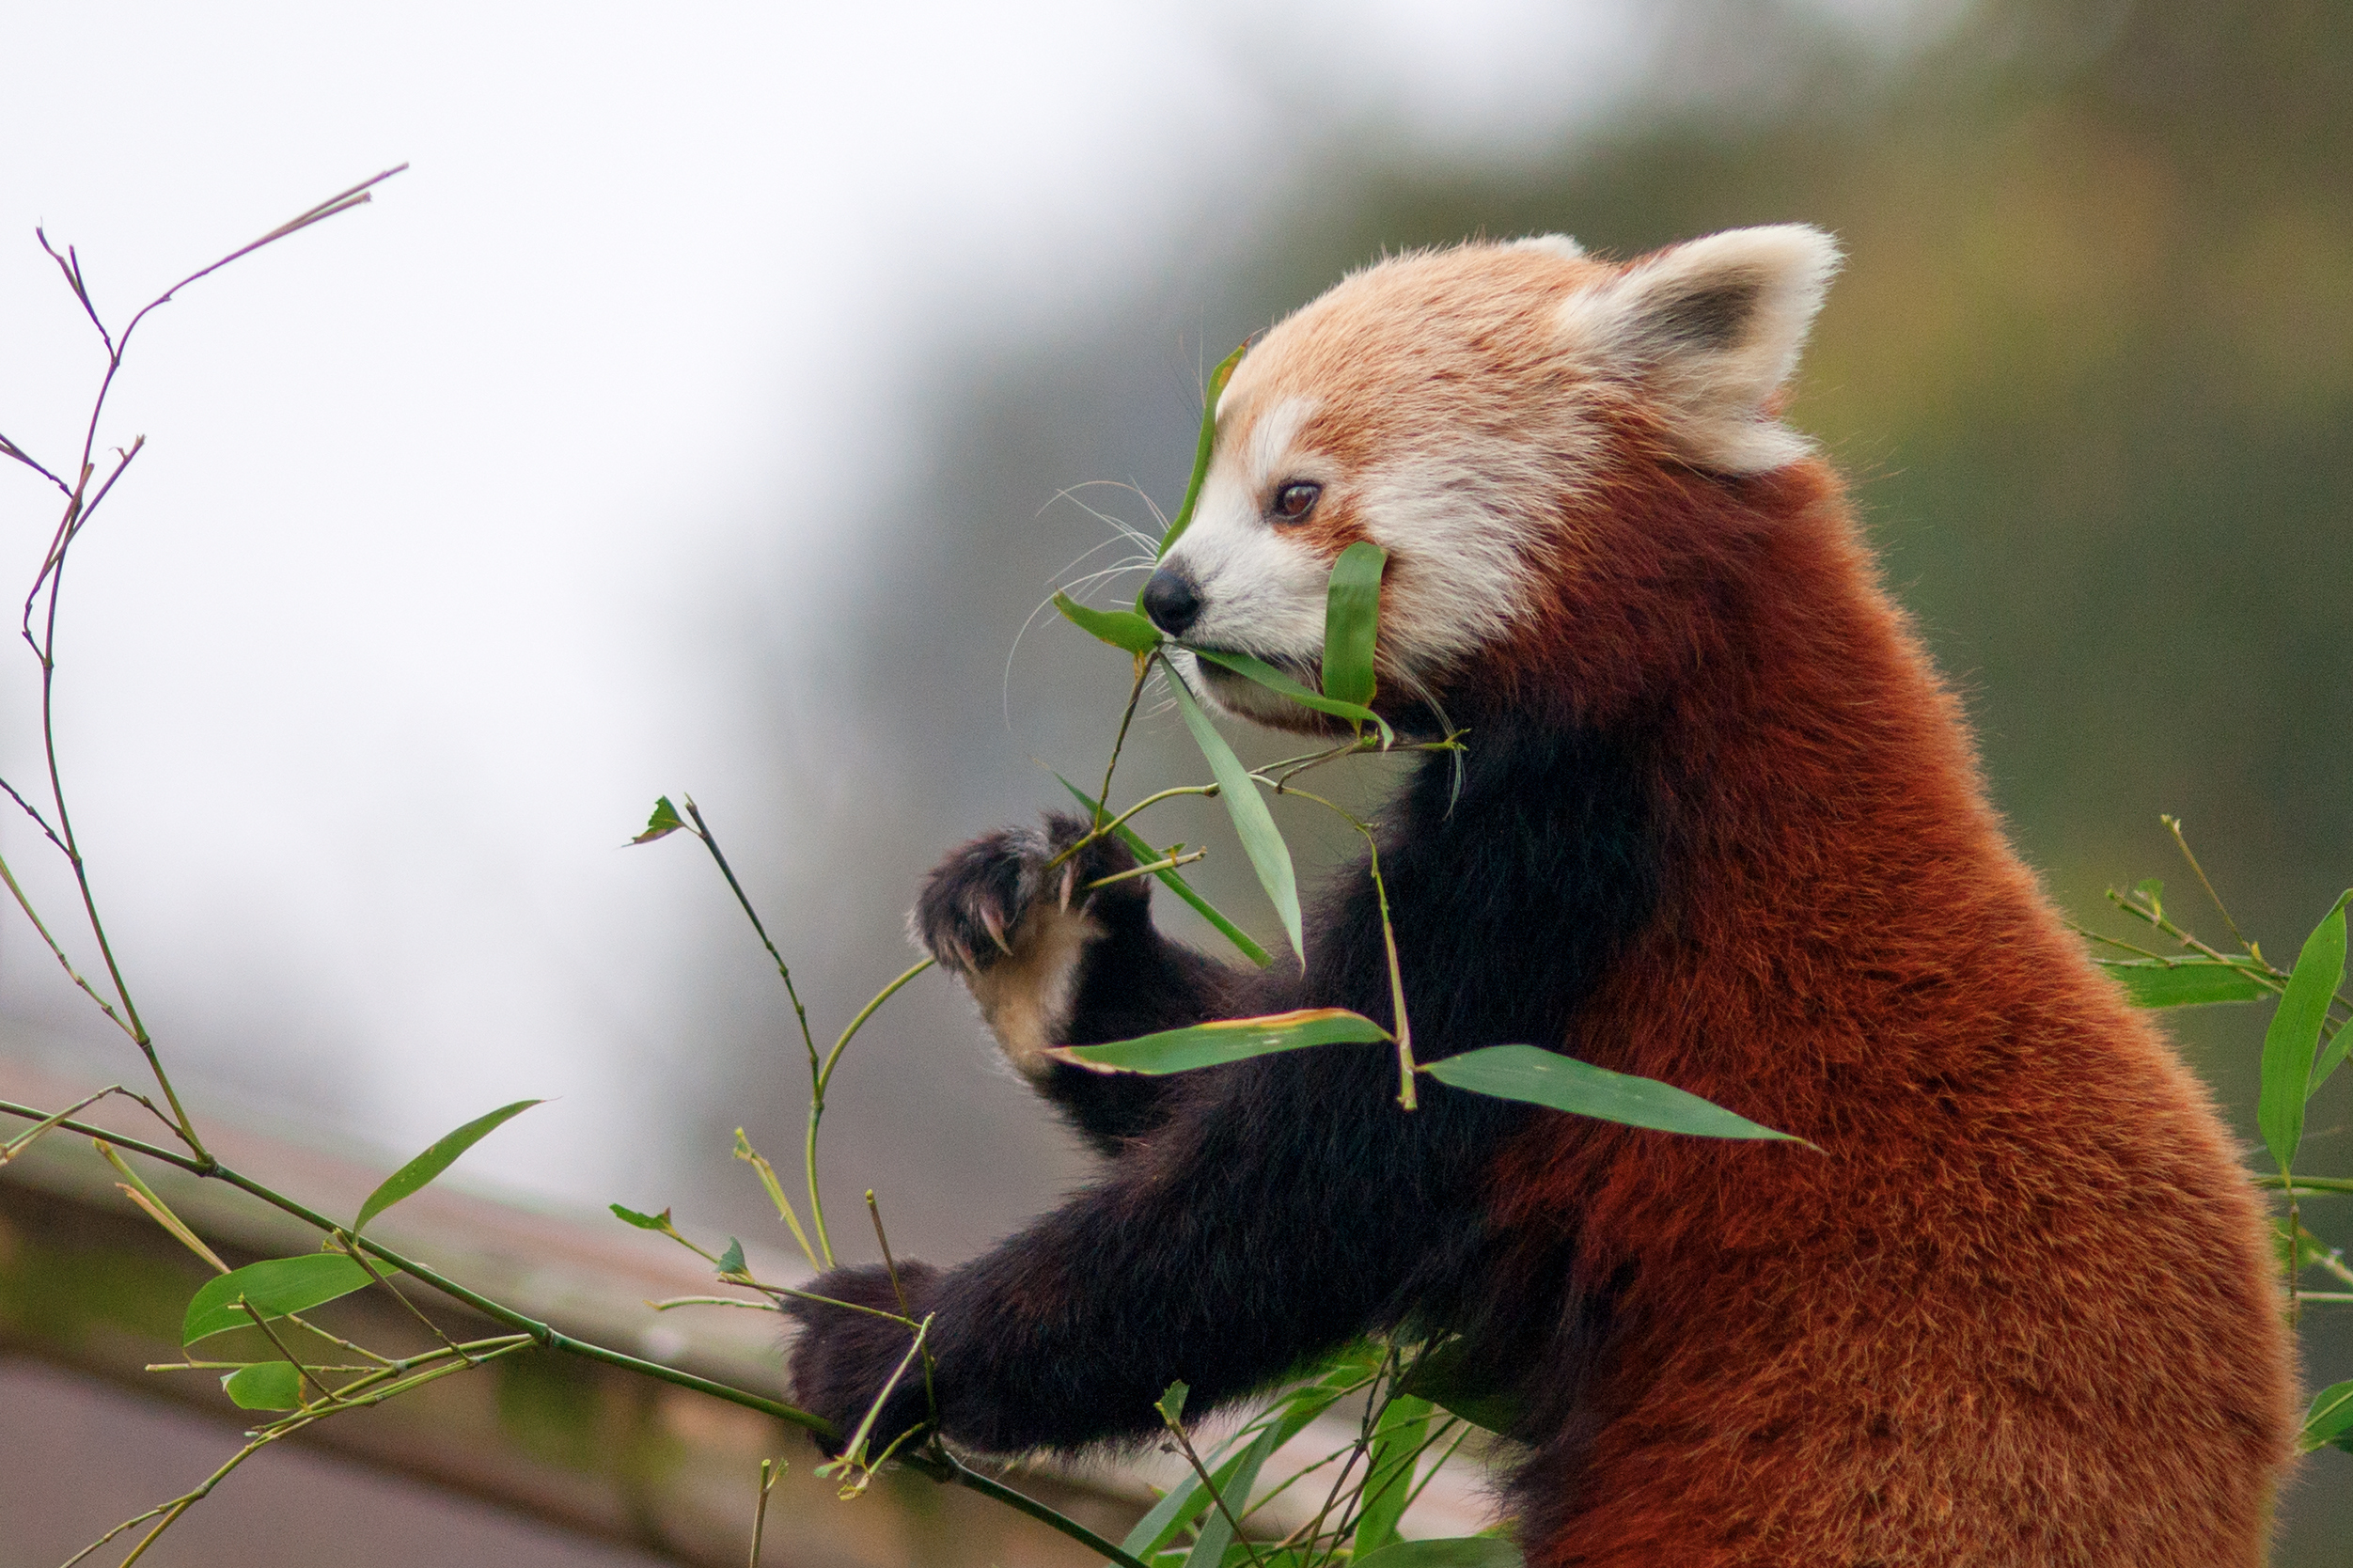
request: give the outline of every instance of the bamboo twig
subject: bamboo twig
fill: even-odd
[[[313,1388],[321,1401],[331,1404],[336,1402],[334,1392],[313,1375],[270,1326],[263,1313],[241,1294],[234,1305],[244,1312],[254,1325],[270,1341],[287,1363],[294,1367],[298,1374],[298,1383]]]
[[[407,1274],[499,1323],[522,1331],[538,1345],[631,1372],[759,1411],[831,1439],[836,1432],[825,1419],[772,1399],[584,1341],[486,1296],[369,1236],[356,1241],[379,1261]],[[215,1159],[201,1162],[189,1155],[69,1119],[58,1123],[67,1130],[106,1139],[115,1145],[205,1179],[221,1181],[330,1235],[339,1223]],[[49,1113],[0,1100],[0,1113],[36,1121]]]
[[[1160,872],[1194,863],[1205,857],[1209,852],[1204,848],[1186,854],[1172,855],[1153,863],[1135,867],[1096,879],[1082,886],[1082,891],[1092,891],[1122,881]]]
[[[2235,941],[2251,955],[2260,956],[2253,945],[2244,937],[2188,842],[2179,818],[2170,814],[2161,814],[2159,820],[2167,829]]]
[[[77,252],[37,236],[105,348],[106,366],[83,427],[80,460],[70,481],[1,435],[0,455],[30,469],[62,494],[64,505],[23,604],[19,630],[39,667],[41,736],[52,811],[47,815],[3,779],[0,786],[67,860],[112,994],[104,993],[78,969],[4,861],[0,876],[69,978],[140,1050],[169,1110],[119,1085],[52,1113],[0,1101],[0,1113],[35,1123],[0,1149],[0,1164],[57,1127],[95,1139],[123,1176],[126,1196],[219,1272],[228,1268],[124,1162],[118,1150],[145,1155],[204,1180],[220,1181],[323,1232],[441,1340],[441,1349],[396,1361],[328,1334],[291,1313],[280,1317],[374,1362],[304,1365],[264,1311],[240,1297],[240,1306],[317,1397],[291,1415],[249,1434],[249,1441],[198,1486],[113,1529],[71,1560],[77,1564],[138,1525],[153,1523],[123,1561],[134,1562],[220,1481],[264,1447],[343,1409],[377,1404],[437,1378],[539,1345],[743,1405],[833,1438],[830,1422],[779,1402],[580,1340],[479,1294],[376,1241],[353,1236],[325,1215],[223,1163],[205,1145],[165,1067],[113,948],[69,807],[55,722],[59,620],[64,577],[74,545],[144,449],[144,435],[117,449],[110,464],[97,462],[99,431],[132,339],[148,316],[192,284],[246,255],[370,199],[373,187],[406,167],[405,164],[351,187],[176,283],[135,312],[118,334],[110,330],[86,284]],[[816,1181],[814,1143],[824,1093],[846,1046],[882,1004],[930,964],[902,973],[857,1014],[828,1054],[820,1058],[791,974],[698,810],[687,802],[696,828],[776,964],[795,1011],[809,1065],[814,1101],[807,1156],[818,1255],[832,1262]],[[939,1450],[907,1454],[902,1462],[941,1482],[961,1485],[1037,1519],[1125,1568],[1145,1566],[1086,1528]],[[386,1277],[401,1271],[518,1332],[492,1340],[454,1342]],[[106,1131],[77,1115],[111,1092],[131,1097],[165,1123],[188,1152]],[[756,1562],[767,1497],[781,1465],[764,1470],[752,1553]],[[910,1356],[922,1352],[928,1383],[927,1318],[916,1330]],[[320,1373],[358,1373],[341,1388],[330,1388]],[[824,1298],[746,1280],[768,1294]],[[158,1366],[189,1371],[215,1364],[189,1361]],[[758,1309],[770,1304],[710,1297],[711,1301]],[[1121,737],[1140,694],[1141,668]]]
[[[10,1163],[42,1136],[55,1127],[65,1120],[110,1094],[119,1092],[122,1086],[113,1085],[99,1090],[50,1116],[15,1138],[0,1145],[0,1167]]]
[[[1221,1516],[1225,1519],[1234,1541],[1241,1544],[1255,1568],[1265,1568],[1256,1545],[1243,1530],[1241,1520],[1229,1505],[1179,1420],[1163,1411],[1164,1423]]]
[[[749,1552],[749,1568],[759,1568],[766,1515],[772,1488],[787,1467],[783,1461],[762,1457],[761,1462],[756,1508]]]

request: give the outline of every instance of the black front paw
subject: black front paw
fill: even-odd
[[[807,1295],[826,1299],[786,1298],[784,1309],[800,1326],[789,1354],[789,1402],[833,1423],[837,1437],[815,1439],[829,1458],[838,1455],[888,1386],[891,1389],[869,1434],[867,1455],[880,1455],[903,1435],[925,1424],[930,1415],[921,1359],[907,1361],[915,1332],[898,1318],[924,1319],[937,1286],[938,1271],[919,1262],[899,1263],[897,1290],[885,1267],[871,1265],[832,1270],[807,1286]]]
[[[1142,904],[1148,898],[1147,877],[1131,877],[1097,889],[1090,885],[1136,866],[1134,857],[1115,836],[1106,836],[1065,856],[1063,852],[1086,837],[1090,825],[1086,818],[1060,813],[1047,815],[1043,828],[1007,828],[980,837],[949,855],[926,878],[909,923],[913,936],[944,966],[969,977],[1020,949],[1038,912]]]

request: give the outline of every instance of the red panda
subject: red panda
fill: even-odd
[[[931,874],[911,922],[921,943],[967,981],[1005,1051],[1109,1158],[1100,1182],[974,1262],[901,1275],[932,1329],[940,1434],[985,1452],[1072,1448],[1149,1433],[1157,1394],[1181,1377],[1199,1404],[1238,1397],[1367,1330],[1461,1334],[1467,1364],[1519,1409],[1510,1498],[1532,1568],[2063,1564],[2094,1568],[2252,1568],[2291,1445],[2291,1365],[2259,1207],[2204,1091],[2085,958],[2002,835],[1954,700],[1882,588],[1832,472],[1776,411],[1839,254],[1822,232],[1782,226],[1727,232],[1614,265],[1555,238],[1403,256],[1358,272],[1268,332],[1224,391],[1201,506],[1143,595],[1152,619],[1193,646],[1249,652],[1313,681],[1330,562],[1360,538],[1388,552],[1378,651],[1382,713],[1403,731],[1467,730],[1461,775],[1433,755],[1383,817],[1381,849],[1416,1041],[1423,1057],[1526,1042],[1684,1088],[1816,1146],[1711,1141],[1624,1128],[1432,1087],[1402,1111],[1386,1046],[1328,1046],[1161,1080],[1086,1074],[1040,1050],[1310,1005],[1389,1016],[1380,931],[1363,865],[1344,870],[1310,919],[1303,973],[1230,968],[1157,934],[1144,878],[1073,892],[1131,860],[1107,842],[1053,869],[1082,825],[1064,817],[976,839]],[[900,1363],[905,1333],[872,1316],[803,1303],[790,1376],[800,1403],[852,1425]],[[1296,729],[1323,722],[1201,661],[1182,671],[1235,714]],[[819,1294],[896,1308],[881,1271],[849,1268],[820,1279]],[[919,1389],[900,1389],[877,1437],[931,1419]]]

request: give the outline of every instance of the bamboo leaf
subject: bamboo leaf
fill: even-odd
[[[1208,384],[1193,468],[1178,512],[1160,543],[1156,558],[1163,558],[1190,525],[1207,475],[1215,445],[1217,404],[1235,368],[1249,346],[1246,342],[1238,347],[1212,371]]]
[[[1267,967],[1273,961],[1271,955],[1193,888],[1178,870],[1170,869],[1154,872],[1155,876],[1205,919],[1259,967]],[[1124,823],[1112,831],[1138,858],[1139,864],[1148,864],[1160,857],[1159,853]],[[1058,773],[1057,778],[1091,814],[1100,814],[1103,805]]]
[[[1336,561],[1329,577],[1322,678],[1323,693],[1335,700],[1360,705],[1371,704],[1376,690],[1374,662],[1381,582],[1388,556],[1380,546],[1367,540],[1348,545]]]
[[[1214,726],[1184,682],[1171,670],[1170,690],[1184,723],[1208,761],[1246,854],[1275,907],[1293,949],[1304,967],[1302,923],[1295,874],[1291,856],[1251,776]]]
[[[221,1377],[222,1385],[231,1401],[241,1409],[280,1411],[297,1409],[302,1403],[302,1381],[300,1370],[290,1362],[281,1360],[246,1365]]]
[[[1081,604],[1059,590],[1053,594],[1053,603],[1065,619],[1099,640],[1133,653],[1149,653],[1159,648],[1163,640],[1162,634],[1144,615],[1131,610],[1103,611]]]
[[[400,1168],[374,1190],[361,1207],[352,1232],[356,1235],[379,1214],[428,1185],[473,1146],[508,1121],[543,1101],[532,1099],[512,1103],[476,1119],[448,1133]]]
[[[1100,1072],[1160,1075],[1225,1064],[1268,1054],[1334,1043],[1362,1043],[1388,1040],[1388,1032],[1362,1015],[1341,1009],[1312,1009],[1278,1014],[1218,1021],[1118,1042],[1048,1048],[1043,1055]]]
[[[1383,1354],[1361,1341],[1344,1348],[1322,1365],[1317,1375],[1293,1388],[1265,1412],[1261,1419],[1279,1408],[1278,1448],[1281,1447],[1349,1393],[1360,1390],[1383,1365]]]
[[[1361,1343],[1340,1353],[1319,1377],[1292,1390],[1259,1419],[1275,1435],[1271,1450],[1279,1450],[1349,1392],[1357,1389],[1379,1363],[1378,1356],[1363,1356]],[[1122,1544],[1129,1554],[1149,1561],[1170,1543],[1186,1524],[1210,1504],[1197,1475],[1182,1481],[1160,1498]],[[1210,1466],[1220,1496],[1231,1497],[1233,1478],[1248,1452],[1246,1447]],[[1246,1438],[1256,1441],[1252,1426],[1246,1426],[1225,1445],[1230,1449]],[[1278,1419],[1268,1420],[1275,1408],[1282,1412]],[[1270,1565],[1282,1560],[1267,1559]]]
[[[1391,1398],[1383,1413],[1370,1451],[1354,1545],[1355,1552],[1370,1556],[1398,1540],[1396,1528],[1412,1490],[1416,1460],[1432,1415],[1432,1402],[1406,1393]]]
[[[685,825],[667,796],[658,798],[644,831],[631,839],[630,844],[642,844],[663,838]]]
[[[2345,1060],[2349,1048],[2353,1048],[2353,1028],[2339,1023],[2322,1047],[2313,1068],[2308,1098],[2316,1093],[2320,1088]]]
[[[2289,1169],[2300,1144],[2306,1103],[2314,1085],[2314,1058],[2330,999],[2343,979],[2346,944],[2345,907],[2353,889],[2342,895],[2307,938],[2267,1030],[2263,1051],[2257,1122],[2268,1150],[2282,1171]]]
[[[2310,1452],[2330,1444],[2353,1449],[2353,1380],[2335,1384],[2315,1395],[2309,1407],[2297,1442],[2298,1452]]]
[[[1225,1473],[1217,1475],[1216,1495],[1227,1505],[1221,1509],[1214,1505],[1203,1519],[1192,1551],[1184,1558],[1184,1568],[1221,1568],[1226,1549],[1233,1543],[1234,1533],[1229,1513],[1237,1517],[1247,1510],[1247,1499],[1264,1462],[1274,1450],[1277,1431],[1271,1427],[1263,1431]]]
[[[1370,723],[1378,728],[1385,745],[1393,744],[1394,734],[1388,723],[1367,707],[1357,702],[1338,700],[1305,686],[1271,665],[1249,654],[1229,651],[1191,648],[1195,656],[1237,673],[1301,705],[1359,725]]]
[[[191,1300],[182,1322],[183,1344],[190,1344],[214,1334],[253,1325],[254,1319],[239,1303],[241,1298],[264,1319],[303,1312],[365,1288],[372,1282],[370,1275],[354,1259],[340,1253],[318,1253],[259,1262],[214,1278],[199,1288]],[[391,1274],[390,1266],[378,1262],[379,1271]]]
[[[746,1274],[747,1270],[741,1242],[737,1238],[729,1237],[728,1246],[717,1260],[716,1267],[720,1274]]]
[[[1165,1494],[1130,1532],[1122,1548],[1137,1558],[1150,1560],[1171,1542],[1207,1500],[1199,1477],[1193,1475]],[[1168,1425],[1180,1427],[1190,1387],[1181,1380],[1171,1384],[1153,1406]],[[1214,1474],[1214,1478],[1231,1475],[1231,1462]]]
[[[1523,1568],[1525,1559],[1516,1544],[1499,1537],[1482,1536],[1448,1539],[1401,1542],[1351,1560],[1354,1568]]]
[[[2252,1001],[2273,994],[2260,980],[2252,960],[2218,960],[2200,955],[2194,957],[2094,961],[2123,984],[2133,1006],[2158,1008]]]
[[[785,1193],[773,1165],[750,1145],[745,1128],[735,1129],[735,1157],[751,1165],[770,1200],[804,1254],[815,1267],[818,1263],[818,1252],[812,1247],[793,1207]]]
[[[1122,1544],[1122,1548],[1132,1556],[1148,1560],[1171,1542],[1206,1499],[1198,1477],[1192,1477],[1170,1488],[1134,1528]]]
[[[644,1214],[612,1202],[608,1207],[615,1215],[625,1223],[642,1230],[666,1232],[671,1229],[670,1214],[667,1209],[657,1215]]]
[[[1748,1120],[1688,1092],[1654,1080],[1612,1072],[1560,1054],[1526,1044],[1506,1044],[1470,1051],[1423,1065],[1420,1070],[1452,1087],[1633,1126],[1716,1138],[1798,1140]]]
[[[1522,1402],[1496,1389],[1491,1382],[1473,1375],[1465,1343],[1457,1339],[1423,1354],[1413,1366],[1407,1386],[1412,1391],[1472,1425],[1498,1435],[1512,1432],[1524,1413]]]

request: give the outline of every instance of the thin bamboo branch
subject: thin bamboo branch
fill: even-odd
[[[490,1318],[521,1331],[540,1345],[683,1388],[775,1417],[830,1439],[837,1434],[825,1419],[769,1398],[580,1340],[477,1292],[368,1236],[357,1243],[381,1262],[408,1274]],[[225,1183],[331,1235],[339,1223],[214,1159],[204,1161],[68,1118],[58,1125],[172,1166],[193,1175]],[[38,1121],[48,1113],[0,1100],[0,1113]]]

